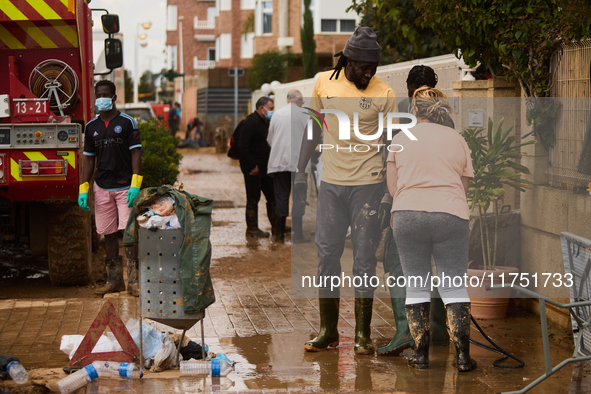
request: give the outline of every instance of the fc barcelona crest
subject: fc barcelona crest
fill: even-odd
[[[365,110],[366,110],[370,108],[372,103],[372,98],[362,97],[359,102],[359,107]]]

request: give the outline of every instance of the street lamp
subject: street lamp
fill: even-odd
[[[146,47],[148,43],[144,41],[147,37],[147,33],[140,34],[140,26],[145,30],[151,29],[152,23],[150,22],[146,22],[144,23],[138,23],[136,35],[135,40],[135,58],[134,81],[134,103],[138,103],[138,91],[139,83],[140,77],[139,79],[138,57],[139,47]]]
[[[178,20],[179,24],[179,45],[180,49],[179,54],[179,64],[180,62],[179,69],[180,73],[182,76],[180,92],[180,96],[178,101],[182,104],[182,100],[184,91],[184,66],[183,45],[183,40],[182,23],[184,19],[184,16],[179,16]]]

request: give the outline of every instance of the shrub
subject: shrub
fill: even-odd
[[[142,143],[142,170],[143,178],[142,187],[157,187],[166,184],[172,185],[176,182],[177,177],[180,172],[178,168],[182,157],[176,150],[179,139],[171,136],[169,132],[158,119],[152,119],[147,121],[142,121],[139,125],[140,135]]]
[[[248,87],[252,90],[260,89],[261,85],[265,83],[269,83],[276,80],[280,82],[284,81],[289,60],[289,55],[277,50],[268,50],[262,54],[253,56],[252,65],[248,70],[247,77]]]

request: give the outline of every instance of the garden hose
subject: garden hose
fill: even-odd
[[[471,338],[470,341],[473,344],[489,350],[497,352],[503,354],[503,357],[493,362],[492,365],[499,368],[522,368],[526,365],[524,362],[515,356],[509,353],[496,344],[492,340],[483,330],[476,321],[474,317],[470,316],[472,321],[478,330],[481,334],[493,347],[486,345],[475,340]],[[512,358],[520,364],[518,365],[503,365],[497,364],[509,358]]]
[[[48,59],[38,64],[32,71],[29,78],[29,88],[32,93],[39,98],[44,98],[49,99],[49,107],[53,112],[62,116],[68,115],[75,109],[77,102],[78,79],[76,73],[69,65],[62,61],[55,59]]]

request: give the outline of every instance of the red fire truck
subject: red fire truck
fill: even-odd
[[[50,278],[55,285],[84,285],[90,280],[91,244],[91,216],[77,206],[79,177],[81,173],[84,125],[91,119],[94,102],[94,69],[92,49],[92,11],[89,7],[90,0],[1,0],[0,5],[0,229],[2,240],[29,241],[33,254],[48,254]],[[121,41],[111,36],[119,30],[118,17],[103,10],[96,10],[102,13],[103,30],[110,35],[105,41],[106,66],[111,70],[122,66]]]

